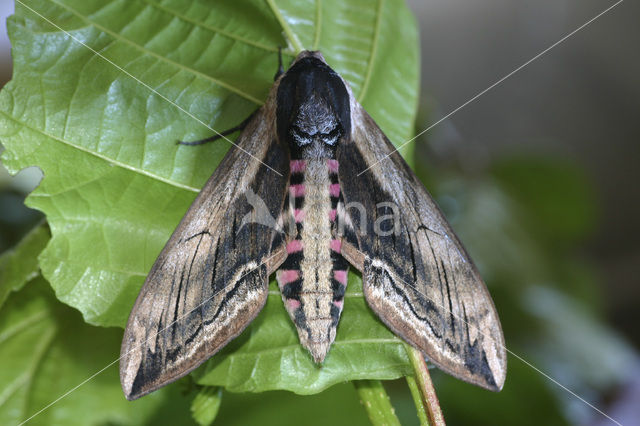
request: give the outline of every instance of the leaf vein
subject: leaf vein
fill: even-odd
[[[283,30],[293,47],[297,53],[302,52],[303,48],[302,44],[287,22],[275,3],[275,0],[266,0],[267,4],[271,9]]]
[[[0,334],[0,344],[4,342],[10,338],[14,335],[28,327],[33,324],[45,318],[47,311],[41,311],[29,317],[25,318],[11,327],[7,329]]]
[[[99,30],[109,35],[115,39],[127,44],[144,53],[161,61],[169,64],[210,81],[259,105],[263,104],[262,100],[258,99],[236,87],[223,81],[174,61],[165,56],[160,55],[122,36],[121,34],[114,32],[84,16],[74,9],[55,0],[51,0],[56,4],[72,13],[80,19]]]
[[[279,49],[249,39],[217,27],[193,20],[185,15],[181,14],[177,11],[160,4],[147,0],[141,0],[160,10],[173,15],[179,19],[193,25],[218,34],[236,41],[262,49],[271,52],[277,52]]]
[[[13,121],[36,133],[39,133],[47,137],[60,143],[87,153],[114,165],[143,175],[178,188],[187,190],[198,193],[201,189],[179,183],[144,170],[113,159],[78,145],[72,143],[54,136],[44,131],[45,130],[36,129],[24,122],[20,121],[9,115],[4,111],[0,111],[0,114]]]
[[[364,80],[362,88],[358,97],[358,101],[361,105],[367,93],[372,74],[373,66],[376,58],[377,52],[379,33],[381,21],[383,0],[378,0],[376,12],[376,20],[374,28],[374,34],[367,69]]]
[[[49,350],[52,343],[57,333],[57,328],[53,327],[49,332],[40,338],[40,347],[34,352],[36,357],[36,361],[34,364],[32,369],[27,372],[27,379],[25,383],[28,389],[26,394],[30,394],[30,391],[33,386],[34,377],[36,376],[36,373],[41,364],[44,359],[45,353]],[[27,417],[27,405],[28,399],[25,399],[22,416]]]
[[[312,50],[318,50],[318,48],[322,27],[322,0],[316,0],[316,10],[315,29],[314,40]]]

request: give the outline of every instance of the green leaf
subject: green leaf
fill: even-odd
[[[176,145],[175,140],[195,140],[212,134],[199,120],[220,131],[239,123],[266,98],[277,64],[277,47],[320,48],[329,63],[350,83],[355,95],[396,145],[411,137],[418,95],[417,33],[414,19],[401,0],[305,1],[222,1],[214,3],[176,1],[33,0],[19,5],[8,26],[13,45],[14,79],[0,92],[0,137],[7,148],[2,159],[12,172],[35,163],[46,175],[41,184],[28,198],[28,204],[46,213],[53,237],[40,259],[41,269],[60,300],[80,310],[88,323],[106,326],[123,326],[142,283],[153,262],[198,191],[230,146],[224,141],[196,148]],[[301,348],[275,289],[262,316],[231,347],[209,363],[201,383],[258,390],[282,388],[302,393],[316,392],[336,382],[351,379],[385,379],[407,374],[408,362],[399,342],[370,312],[358,294],[357,278],[350,277],[351,290],[334,348],[322,369],[312,364]],[[236,377],[252,378],[243,386]],[[162,94],[152,94],[140,81]],[[285,51],[290,62],[295,52]],[[94,50],[109,59],[110,63],[95,54]]]
[[[121,332],[116,329],[105,329],[88,326],[81,321],[77,312],[57,302],[45,281],[40,278],[31,282],[22,290],[11,295],[6,306],[0,313],[0,357],[2,364],[0,371],[0,424],[17,424],[27,419],[49,405],[54,403],[29,421],[29,425],[81,425],[114,424],[129,425],[153,422],[153,418],[161,418],[163,422],[184,424],[183,419],[188,418],[188,402],[172,389],[164,389],[146,398],[132,403],[125,400],[119,385],[117,367],[113,362],[117,360]],[[60,400],[56,400],[80,384],[80,386]]]
[[[268,390],[285,389],[300,394],[313,394],[321,391],[332,385],[349,380],[368,379],[393,379],[410,374],[412,370],[402,340],[395,336],[373,316],[362,295],[361,281],[355,273],[349,274],[349,287],[345,295],[344,309],[335,341],[323,365],[315,364],[306,350],[300,344],[296,330],[284,308],[277,286],[272,284],[267,305],[246,331],[224,348],[220,355],[214,356],[203,369],[198,370],[198,384],[222,386],[233,392],[258,392]]]
[[[372,425],[377,426],[401,425],[397,417],[382,383],[377,380],[365,380],[354,382],[362,403],[367,411]]]
[[[218,387],[203,387],[196,396],[192,402],[191,407],[192,416],[198,425],[205,426],[211,425],[214,421],[219,411],[222,400],[222,388]]]
[[[366,412],[360,404],[358,396],[353,385],[349,383],[343,383],[321,393],[303,397],[284,391],[273,391],[256,394],[247,393],[237,394],[227,392],[224,396],[224,403],[217,418],[217,424],[228,426],[258,425],[263,426],[298,426],[302,424],[309,426],[343,425],[358,426],[372,425],[367,418]]]
[[[13,248],[3,253],[0,257],[0,308],[10,293],[10,292],[19,290],[26,283],[38,275],[39,268],[37,262],[37,256],[44,248],[50,238],[49,230],[45,224],[41,224],[32,230]]]
[[[416,380],[414,376],[407,376],[406,378],[407,384],[411,394],[415,407],[419,423],[422,426],[431,426],[427,417],[425,404],[424,404],[421,392]]]

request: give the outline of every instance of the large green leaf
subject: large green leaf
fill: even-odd
[[[16,6],[16,14],[8,21],[14,60],[14,78],[0,94],[0,136],[7,149],[2,158],[11,171],[37,164],[46,174],[40,186],[28,197],[28,204],[46,213],[53,238],[40,257],[41,268],[60,300],[80,310],[89,324],[123,326],[145,276],[168,237],[229,146],[225,141],[195,148],[175,145],[176,140],[194,140],[212,134],[199,120],[220,131],[238,123],[265,99],[277,66],[277,46],[290,46],[285,59],[290,61],[298,48],[319,48],[330,64],[348,80],[355,94],[394,142],[400,144],[411,135],[417,97],[417,41],[415,21],[401,0],[319,1],[222,1],[214,3],[176,1],[33,0]],[[231,350],[213,359],[203,382],[240,388],[224,375],[237,367],[255,380],[245,388],[255,390],[282,388],[303,392],[317,391],[339,380],[398,377],[406,372],[407,364],[398,342],[358,299],[357,278],[353,277],[336,344],[322,370],[315,367],[297,345],[297,338],[275,293],[263,314]],[[296,367],[295,377],[286,376],[288,368]],[[161,94],[155,95],[141,81]]]
[[[276,285],[272,284],[268,302],[265,308],[244,333],[228,345],[219,356],[213,357],[204,369],[199,370],[199,383],[210,385],[219,385],[236,392],[253,392],[278,389],[287,389],[300,394],[314,394],[334,384],[349,380],[373,378],[382,379],[392,379],[412,373],[404,344],[374,317],[363,298],[360,279],[354,274],[349,274],[349,288],[345,296],[345,306],[336,338],[329,355],[321,366],[314,363],[306,350],[300,345],[295,328],[284,308]]]
[[[2,364],[0,371],[0,425],[15,425],[37,414],[29,421],[29,425],[96,425],[113,424],[128,425],[149,423],[174,424],[184,424],[189,417],[188,401],[179,395],[178,389],[164,389],[148,398],[130,403],[123,398],[119,384],[117,365],[112,365],[89,380],[84,381],[117,359],[121,332],[116,329],[97,328],[84,324],[77,313],[56,301],[50,289],[41,277],[29,283],[22,291],[11,295],[6,306],[0,313],[0,357]],[[78,385],[82,385],[60,400],[56,400]]]
[[[272,426],[297,426],[301,424],[309,426],[343,425],[356,426],[371,425],[367,418],[366,412],[352,384],[345,383],[315,395],[302,397],[283,391],[275,391],[258,394],[244,394],[224,393],[223,403],[215,424],[230,426],[245,426],[249,425]]]

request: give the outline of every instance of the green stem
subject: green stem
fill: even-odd
[[[405,346],[414,370],[415,378],[421,397],[421,404],[416,404],[416,408],[421,411],[427,416],[429,426],[444,426],[446,425],[427,367],[422,354],[420,351],[406,344]],[[417,416],[421,419],[421,413]]]
[[[431,426],[426,413],[426,409],[423,403],[422,399],[422,395],[419,388],[414,376],[407,376],[406,380],[416,407],[416,413],[419,420],[421,426]]]
[[[395,411],[382,384],[379,380],[362,380],[353,382],[361,401],[364,406],[371,421],[374,426],[400,426],[399,420],[395,414]]]
[[[192,417],[198,425],[204,426],[208,426],[212,424],[217,416],[222,402],[222,387],[212,386],[205,386],[200,389],[191,404]]]

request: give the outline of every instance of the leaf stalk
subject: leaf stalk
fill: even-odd
[[[437,426],[444,426],[446,425],[430,375],[422,353],[418,350],[406,344],[405,346],[414,370],[414,379],[418,389],[420,397],[420,402],[416,400],[417,396],[408,377],[407,380],[415,400],[419,418],[422,425]],[[425,419],[428,423],[422,423]]]
[[[353,382],[362,403],[366,410],[372,425],[377,426],[400,426],[400,422],[395,413],[395,411],[383,386],[382,382],[378,380],[362,380]]]

